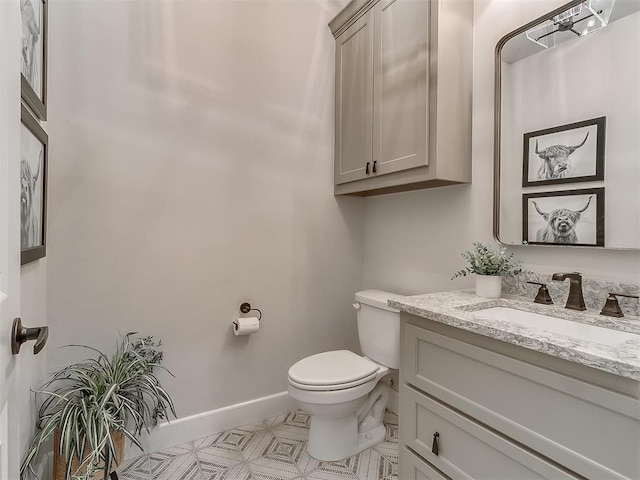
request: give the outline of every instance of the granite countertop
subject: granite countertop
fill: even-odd
[[[599,311],[589,309],[583,312],[569,310],[560,305],[542,305],[533,303],[531,299],[518,296],[506,295],[498,299],[490,299],[476,296],[472,290],[463,290],[394,298],[388,301],[389,306],[411,314],[508,343],[635,380],[640,381],[640,317],[628,316],[620,319],[598,315]],[[503,320],[488,319],[486,314],[479,314],[478,311],[495,307],[507,307],[616,330],[637,334],[637,339],[631,339],[611,346],[549,331],[533,326],[526,326]]]

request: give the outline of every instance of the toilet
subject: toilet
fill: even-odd
[[[334,461],[346,458],[375,445],[385,438],[386,429],[383,423],[384,412],[389,400],[390,390],[387,384],[379,381],[399,366],[400,334],[400,311],[387,306],[387,300],[398,295],[378,290],[367,290],[356,293],[354,307],[357,312],[357,323],[361,349],[364,356],[345,350],[328,351],[303,358],[288,370],[289,393],[311,417],[307,451],[314,458],[324,461]]]

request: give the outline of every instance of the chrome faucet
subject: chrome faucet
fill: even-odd
[[[582,289],[582,277],[580,273],[576,272],[570,273],[554,273],[551,280],[558,281],[563,281],[569,278],[570,282],[570,290],[565,308],[582,311],[586,310]]]

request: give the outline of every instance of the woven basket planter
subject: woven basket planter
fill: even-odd
[[[53,480],[67,480],[66,475],[66,464],[63,458],[60,458],[59,453],[59,435],[57,430],[54,437],[54,453]],[[124,435],[120,432],[114,432],[111,434],[116,452],[117,465],[121,465],[124,455]],[[103,480],[104,478],[108,478],[110,472],[105,476],[104,471],[99,471],[89,478],[92,480]],[[71,474],[73,475],[77,470],[81,462],[75,457],[72,462]]]

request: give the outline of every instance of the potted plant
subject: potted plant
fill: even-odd
[[[515,276],[523,272],[520,262],[513,260],[513,253],[507,255],[505,247],[495,251],[481,243],[477,242],[473,244],[473,250],[462,253],[462,256],[468,261],[469,265],[455,273],[452,278],[467,276],[472,273],[476,274],[476,295],[491,298],[499,298],[501,294],[502,280],[502,276]]]
[[[169,395],[161,385],[154,372],[158,368],[164,369],[161,365],[163,355],[160,342],[155,342],[153,337],[139,337],[133,332],[120,338],[115,352],[110,358],[99,350],[81,345],[69,345],[88,349],[97,353],[97,358],[85,360],[68,366],[53,374],[35,395],[44,397],[38,413],[36,433],[30,445],[20,470],[21,478],[25,478],[28,471],[33,472],[32,465],[45,443],[54,437],[54,480],[105,480],[122,460],[125,437],[142,450],[142,446],[138,439],[143,429],[147,431],[170,412],[175,418],[174,405]]]

